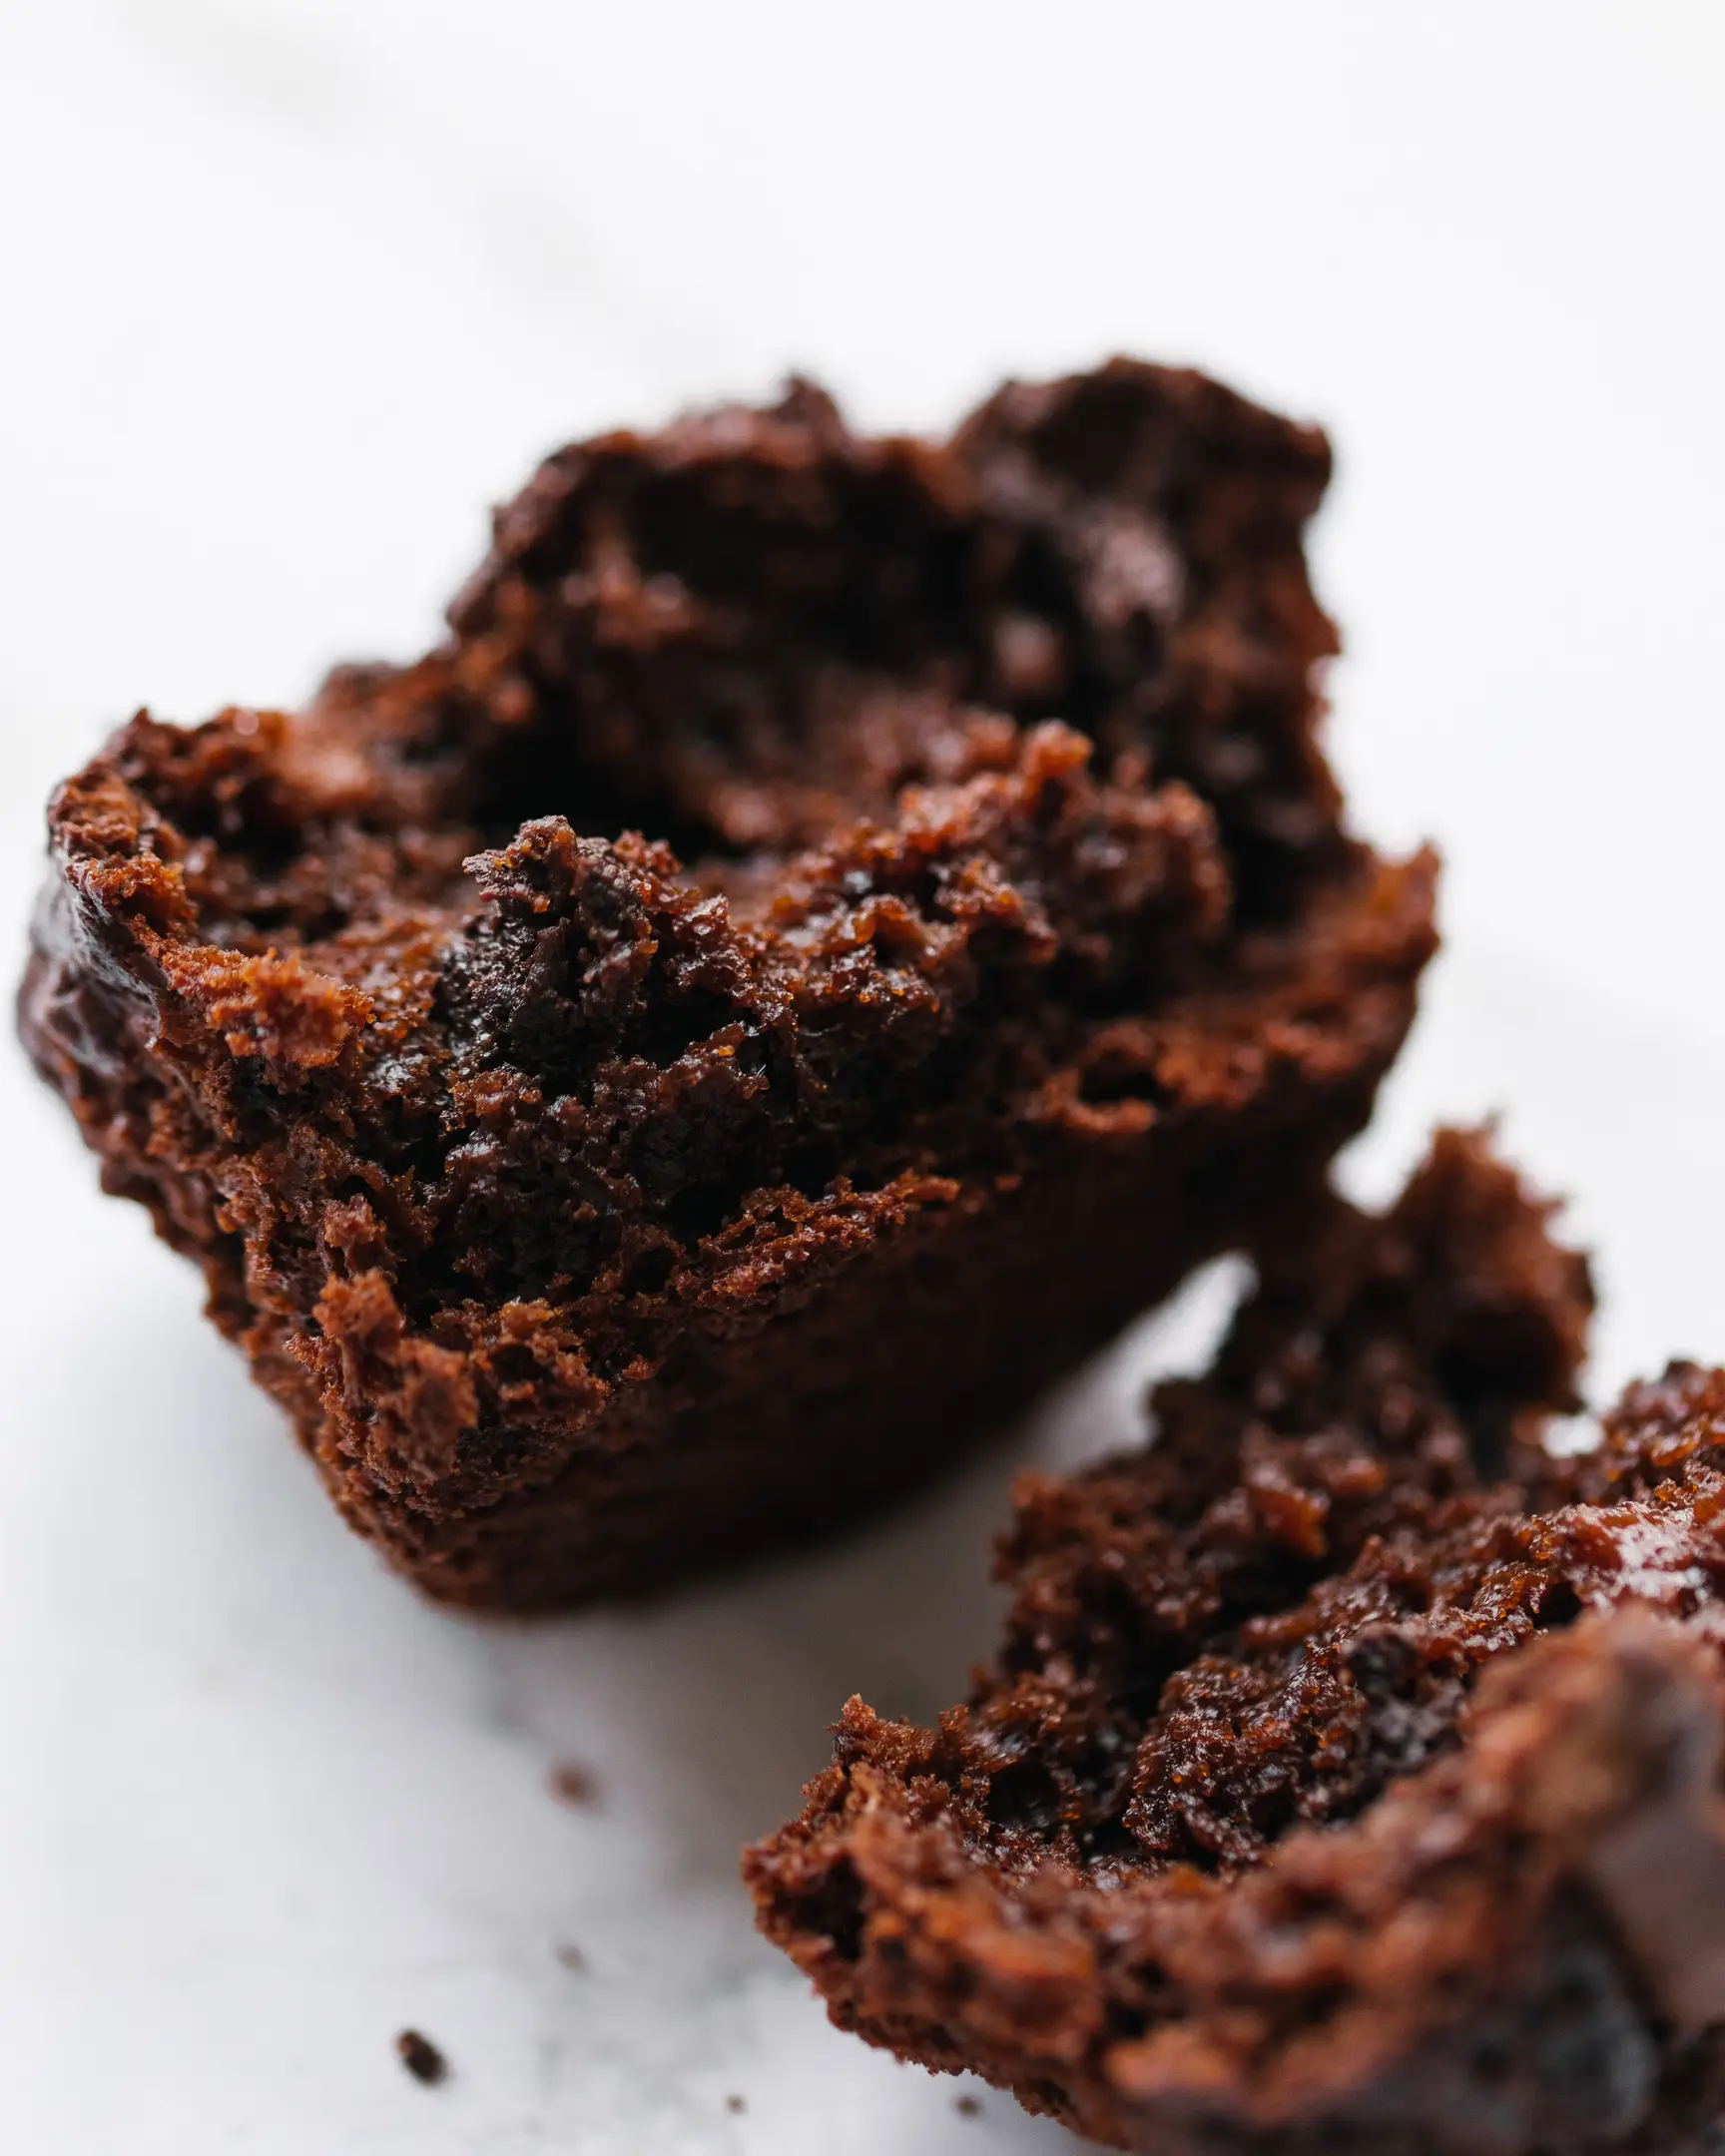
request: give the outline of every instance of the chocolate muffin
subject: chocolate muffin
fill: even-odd
[[[857,437],[815,388],[562,450],[496,518],[493,552],[451,610],[449,639],[413,666],[342,668],[301,714],[234,710],[188,731],[139,715],[52,802],[52,868],[21,1003],[24,1039],[101,1159],[103,1178],[205,1270],[211,1313],[288,1413],[344,1515],[436,1597],[529,1610],[642,1589],[852,1521],[930,1475],[1211,1253],[1250,1238],[1360,1126],[1405,1032],[1433,937],[1431,858],[1390,865],[1350,834],[1315,735],[1333,628],[1311,595],[1301,538],[1331,469],[1327,442],[1198,376],[1118,360],[1085,377],[1002,389],[942,444]]]
[[[1155,2152],[1661,2152],[1717,2150],[1725,2104],[1725,1816],[1718,1789],[1725,1667],[1725,1373],[1682,1364],[1628,1391],[1590,1453],[1554,1458],[1540,1440],[1567,1409],[1591,1301],[1584,1264],[1548,1240],[1544,1212],[1477,1139],[1448,1134],[1384,1219],[1333,1206],[1302,1241],[1272,1253],[1210,1375],[1158,1390],[1154,1445],[1065,1479],[1025,1476],[1000,1562],[1014,1593],[999,1662],[934,1730],[887,1723],[853,1699],[802,1817],[746,1858],[763,1927],[814,1978],[838,2024],[932,2068],[974,2071],[1104,2143]]]

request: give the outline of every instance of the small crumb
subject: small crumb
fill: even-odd
[[[445,2055],[419,2031],[409,2028],[401,2031],[396,2038],[396,2050],[408,2072],[421,2084],[434,2087],[447,2077],[449,2069]]]
[[[740,2094],[728,2094],[725,2100],[727,2111],[733,2114],[744,2114],[747,2109],[746,2099]]]
[[[588,1966],[587,1958],[582,1949],[572,1942],[562,1942],[555,1949],[555,1958],[565,1968],[572,1971],[584,1971]]]
[[[598,1805],[599,1785],[591,1771],[578,1763],[566,1762],[555,1766],[551,1772],[550,1785],[552,1793],[560,1802],[576,1808],[591,1809]]]
[[[972,2118],[981,2114],[981,2104],[974,2095],[965,2094],[954,2098],[954,2109],[961,2117]]]

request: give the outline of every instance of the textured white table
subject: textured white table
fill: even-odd
[[[1413,1048],[1349,1174],[1362,1192],[1388,1192],[1431,1118],[1507,1107],[1506,1135],[1605,1250],[1596,1390],[1679,1349],[1725,1356],[1725,964],[1722,313],[1718,265],[1725,19],[1712,5],[1147,6],[427,5],[425,0],[0,0],[0,920],[17,948],[46,788],[140,699],[173,716],[300,695],[331,656],[413,650],[482,542],[481,510],[565,434],[812,367],[872,423],[940,424],[1001,372],[1082,363],[1115,344],[1197,359],[1335,427],[1344,470],[1318,546],[1325,588],[1350,630],[1334,739],[1365,825],[1394,842],[1444,840],[1450,939]],[[0,2146],[40,2156],[360,2156],[565,2148],[598,2156],[907,2156],[1068,2146],[986,2091],[973,2118],[937,2083],[843,2040],[748,1926],[735,1850],[786,1814],[846,1693],[918,1714],[955,1695],[993,1620],[984,1551],[1014,1458],[1130,1431],[1143,1358],[1195,1356],[1224,1307],[1219,1277],[949,1493],[842,1554],[640,1614],[506,1632],[422,1609],[338,1528],[283,1431],[197,1317],[196,1284],[94,1180],[57,1111],[8,1050],[0,1067],[6,1175],[0,1417]],[[446,2047],[454,2078],[420,2089],[390,2049],[409,2022]],[[559,1807],[546,1776],[564,1758],[593,1769],[599,1808]]]

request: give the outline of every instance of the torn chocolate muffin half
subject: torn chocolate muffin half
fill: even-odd
[[[890,1723],[854,1699],[802,1816],[745,1860],[763,1927],[817,1983],[836,2022],[930,2068],[974,2071],[1103,2143],[1151,2152],[1711,2152],[1725,2120],[1725,1811],[1718,1782],[1725,1683],[1725,1373],[1682,1364],[1626,1392],[1593,1451],[1556,1458],[1541,1439],[1567,1409],[1591,1304],[1585,1265],[1547,1239],[1546,1212],[1476,1138],[1445,1133],[1393,1211],[1371,1219],[1342,1204],[1262,1263],[1260,1283],[1207,1376],[1158,1389],[1154,1444],[1065,1479],[1025,1476],[1000,1561],[1014,1592],[999,1662],[934,1730]]]
[[[288,1412],[344,1514],[433,1595],[528,1610],[649,1587],[847,1522],[928,1476],[1210,1254],[1248,1237],[1360,1127],[1408,1025],[1433,934],[1431,858],[1390,865],[1349,834],[1315,733],[1333,628],[1311,595],[1301,537],[1330,472],[1327,442],[1198,376],[1118,360],[1085,377],[1000,390],[945,443],[857,437],[816,389],[564,449],[496,519],[493,552],[451,610],[449,640],[414,666],[340,669],[305,713],[230,712],[188,731],[140,715],[52,802],[52,869],[21,1004],[24,1038],[121,1192],[205,1270],[212,1314]]]

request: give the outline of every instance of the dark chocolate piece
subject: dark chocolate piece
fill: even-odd
[[[1384,1220],[1334,1204],[1301,1242],[1273,1252],[1210,1376],[1159,1389],[1157,1442],[1070,1478],[1025,1477],[1001,1559],[1015,1592],[998,1666],[935,1730],[889,1724],[854,1699],[803,1815],[746,1861],[764,1929],[814,1978],[838,2024],[932,2068],[974,2071],[1100,2141],[1159,2154],[1354,2150],[1429,2155],[1714,2150],[1725,2110],[1725,1814],[1718,1788],[1725,1687],[1725,1374],[1682,1365],[1625,1395],[1594,1454],[1556,1459],[1540,1443],[1550,1416],[1568,1409],[1591,1302],[1583,1264],[1548,1241],[1544,1213],[1478,1141],[1449,1134]]]
[[[1000,391],[944,445],[855,437],[817,390],[563,450],[496,519],[494,553],[451,612],[452,639],[414,667],[342,669],[303,715],[232,711],[190,732],[138,717],[52,804],[53,869],[22,1002],[24,1038],[122,1192],[205,1269],[212,1313],[289,1413],[345,1515],[429,1591],[450,1600],[535,1609],[646,1587],[850,1521],[929,1476],[1199,1263],[1318,1185],[1401,1043],[1433,936],[1431,859],[1392,867],[1349,836],[1315,735],[1333,630],[1310,593],[1301,536],[1330,471],[1327,443],[1199,377],[1118,360],[1088,377]]]

